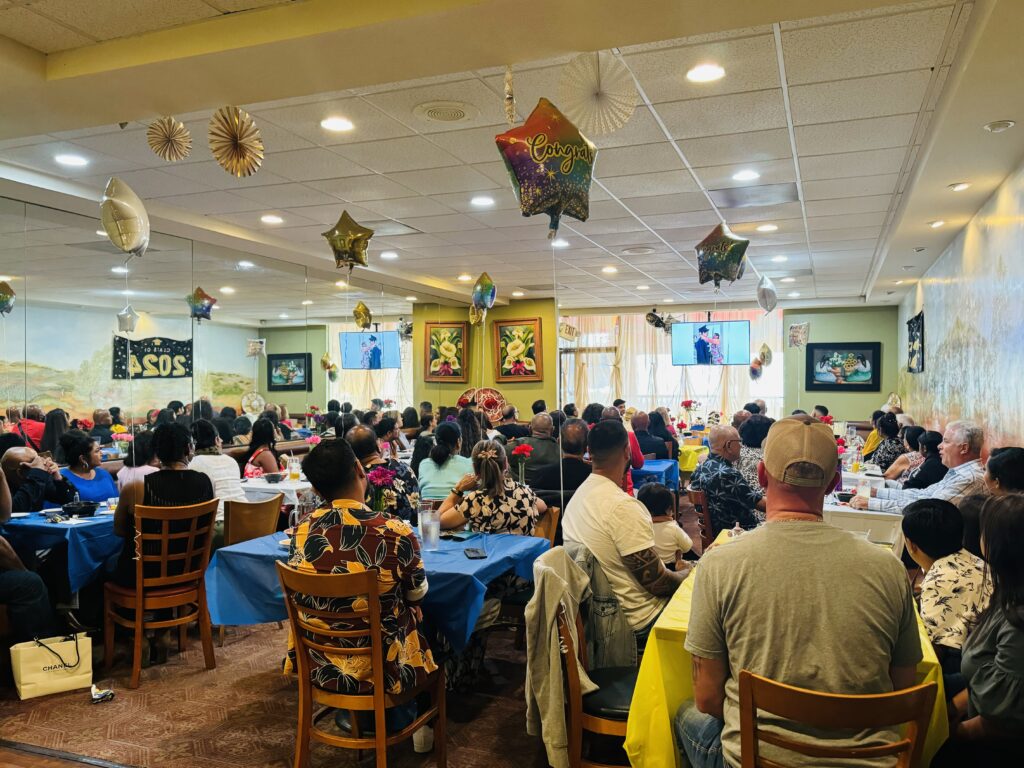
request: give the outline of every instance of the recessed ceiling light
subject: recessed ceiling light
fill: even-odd
[[[289,315],[286,313],[282,313],[277,316],[281,319],[289,319]]]
[[[394,251],[385,251],[380,254],[380,258],[386,260],[393,260],[398,258],[398,253]]]
[[[760,174],[752,169],[745,169],[733,174],[732,179],[735,181],[752,181],[760,178]]]
[[[218,290],[222,293],[230,295],[235,293],[235,288],[228,286],[223,286]]]
[[[95,234],[100,237],[106,237],[107,233],[103,230],[99,229],[95,231]]]
[[[111,272],[117,274],[125,274],[129,273],[129,269],[124,266],[116,266],[111,268]]]
[[[785,277],[780,280],[780,282],[785,283],[790,283],[795,282],[795,278],[793,277]]]
[[[666,298],[663,303],[673,303],[675,299],[671,298]]]
[[[282,217],[274,214],[267,214],[260,217],[262,223],[274,225],[282,224],[284,220]]]
[[[335,282],[335,286],[341,288],[343,288],[347,286],[347,282],[343,280],[339,280]]]
[[[779,255],[772,257],[771,261],[774,263],[783,263],[788,261],[788,257],[784,255]]]
[[[525,294],[524,292],[520,290],[515,290],[511,292],[511,296],[515,298],[520,298],[526,295]]]
[[[132,295],[135,293],[131,290],[127,289],[120,291],[121,294],[127,296]]]
[[[904,282],[904,280],[897,280],[893,282],[896,285],[902,285]]]
[[[778,226],[774,224],[764,224],[756,227],[756,231],[765,233],[770,232],[774,232],[778,230]]]
[[[699,83],[713,82],[722,78],[725,74],[725,70],[720,66],[714,63],[703,63],[692,68],[686,73],[686,77],[689,81]]]
[[[948,185],[948,189],[952,191],[957,192],[963,191],[967,189],[971,186],[970,183],[964,182],[959,182]]]
[[[222,307],[218,304],[214,304],[212,307],[213,310],[220,310],[221,308]]]
[[[237,261],[237,266],[241,269],[249,269],[254,267],[255,265],[252,261],[243,260],[238,262]]]
[[[69,167],[83,167],[89,165],[89,160],[86,158],[79,155],[71,154],[59,154],[54,157],[54,159],[58,164]]]
[[[945,224],[944,220],[936,220],[928,223],[931,228],[940,228]]]
[[[314,303],[311,299],[306,299],[300,303],[304,306],[308,306],[313,304]]]
[[[467,282],[472,280],[472,276],[466,273],[462,273],[457,276],[457,280],[461,282]]]
[[[800,293],[796,291],[792,291],[787,295],[791,298],[796,298],[800,296],[801,295]]]
[[[637,290],[644,291],[649,290],[649,286],[644,284],[640,284],[642,285],[637,285],[636,288]]]
[[[1016,123],[1012,120],[998,120],[989,123],[983,126],[986,131],[993,133],[1000,133],[1014,127]]]
[[[601,269],[602,273],[607,274],[614,274],[618,272],[618,269],[614,266],[606,266]]]
[[[912,271],[916,268],[915,265],[903,265],[902,264],[901,269],[906,272]]]
[[[568,241],[562,238],[558,238],[553,240],[551,244],[553,248],[566,248],[570,245]]]
[[[492,197],[485,195],[480,195],[472,197],[470,203],[476,207],[488,207],[493,206],[495,202]]]
[[[352,130],[354,126],[352,122],[344,117],[336,116],[330,116],[320,121],[320,126],[326,130],[334,132],[344,132]]]
[[[415,296],[406,296],[405,299],[406,301],[413,302],[417,301],[417,297]]]

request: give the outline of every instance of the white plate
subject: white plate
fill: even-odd
[[[32,513],[28,512],[11,512],[11,518],[14,519],[27,517]]]

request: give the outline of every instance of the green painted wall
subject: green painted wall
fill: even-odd
[[[890,392],[896,391],[898,378],[898,307],[852,308],[789,310],[784,311],[784,335],[788,338],[788,325],[795,323],[810,322],[809,341],[817,343],[841,341],[854,342],[879,341],[882,346],[882,383],[880,392],[847,394],[836,392],[808,394],[805,389],[805,348],[786,348],[784,352],[784,410],[786,414],[797,408],[810,412],[815,404],[825,404],[838,421],[865,420],[886,401]]]
[[[267,339],[266,350],[267,354],[276,354],[310,352],[312,359],[313,392],[267,392],[266,358],[260,358],[257,389],[268,401],[286,405],[290,413],[304,413],[308,404],[318,405],[322,409],[326,409],[327,395],[327,376],[320,366],[320,359],[327,350],[327,327],[322,325],[304,327],[260,329],[260,337]]]
[[[515,301],[506,306],[495,307],[489,311],[483,327],[470,327],[469,342],[469,374],[467,383],[443,384],[424,381],[425,338],[423,325],[428,322],[450,322],[467,320],[467,309],[463,307],[450,307],[433,304],[415,305],[413,311],[414,329],[413,333],[414,397],[416,404],[427,399],[436,407],[442,405],[454,406],[460,394],[470,387],[493,387],[501,391],[508,401],[518,407],[521,418],[528,418],[531,413],[531,404],[538,399],[545,399],[549,408],[553,408],[557,397],[557,312],[554,299]],[[543,381],[537,382],[496,384],[492,320],[522,319],[540,317],[543,367]]]

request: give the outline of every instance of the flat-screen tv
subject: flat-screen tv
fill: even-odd
[[[341,368],[348,369],[378,370],[397,368],[401,368],[399,332],[395,331],[381,331],[377,332],[340,332]]]
[[[677,322],[671,325],[673,365],[685,366],[696,365],[750,365],[750,334],[749,321],[745,320],[704,322]]]

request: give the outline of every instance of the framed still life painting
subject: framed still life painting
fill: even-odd
[[[468,322],[437,322],[425,324],[424,381],[435,382],[465,383],[468,378]]]
[[[881,342],[837,342],[833,343],[808,343],[806,347],[806,391],[855,392],[878,392],[881,388]]]
[[[539,317],[516,320],[499,320],[492,323],[494,331],[494,351],[496,371],[495,378],[496,382],[531,382],[543,380],[542,359],[541,323]]]
[[[908,359],[907,370],[911,373],[920,373],[924,371],[924,316],[923,310],[907,321],[908,333]]]

